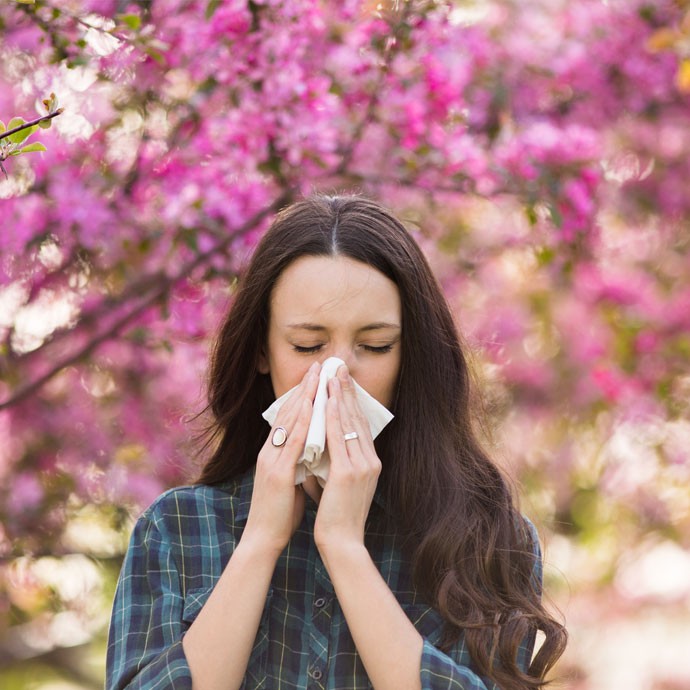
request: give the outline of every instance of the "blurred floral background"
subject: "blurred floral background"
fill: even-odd
[[[276,209],[312,190],[361,192],[384,201],[409,223],[436,269],[471,350],[494,455],[514,479],[523,510],[537,523],[545,545],[547,593],[566,618],[572,642],[554,674],[558,687],[573,690],[686,690],[690,689],[690,5],[686,0],[466,0],[445,1],[291,0],[7,0],[0,5],[0,537],[0,685],[3,689],[82,690],[102,687],[106,632],[117,573],[135,516],[163,489],[193,479],[199,466],[193,441],[204,399],[204,374],[210,338],[231,297],[237,274]]]

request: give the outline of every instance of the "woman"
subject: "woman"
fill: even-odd
[[[540,604],[541,567],[538,544],[529,523],[516,511],[506,483],[479,445],[472,431],[468,372],[448,306],[418,246],[397,219],[378,204],[362,198],[314,196],[281,212],[258,246],[219,334],[210,368],[209,406],[214,418],[214,451],[195,486],[175,489],[161,496],[138,521],[123,567],[114,604],[108,651],[107,688],[377,688],[525,689],[538,687],[565,645],[565,631]],[[304,447],[322,362],[335,355],[345,363],[329,383],[325,433],[331,471],[323,487],[312,474],[296,486],[296,465]],[[395,415],[374,443],[353,382]],[[261,415],[274,399],[292,391],[270,428]],[[537,629],[546,637],[538,655],[531,659]]]

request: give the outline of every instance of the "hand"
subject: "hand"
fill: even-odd
[[[277,413],[274,425],[258,456],[250,509],[242,539],[255,540],[278,556],[283,550],[302,519],[305,503],[304,492],[300,486],[295,486],[296,466],[305,444],[312,413],[312,406],[318,385],[320,365],[316,362],[307,372],[298,387]],[[280,426],[287,430],[287,439],[284,445],[277,447],[272,444],[273,431]]]
[[[328,446],[331,463],[328,480],[321,496],[314,529],[315,541],[322,555],[334,548],[347,548],[364,545],[364,529],[381,470],[381,462],[376,453],[368,422],[358,406],[355,388],[346,366],[342,365],[336,375],[329,383],[329,394],[326,429]],[[358,438],[346,441],[343,435],[356,431]]]

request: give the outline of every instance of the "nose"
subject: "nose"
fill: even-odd
[[[351,347],[333,348],[335,349],[326,356],[331,357],[337,357],[340,359],[346,364],[351,375],[354,376],[356,367],[356,359],[353,351]]]

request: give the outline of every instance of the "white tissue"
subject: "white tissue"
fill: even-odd
[[[303,483],[307,475],[315,475],[320,485],[324,486],[329,474],[330,460],[326,446],[326,404],[328,399],[327,382],[336,375],[337,369],[345,362],[337,357],[330,357],[322,365],[319,382],[313,405],[313,411],[304,449],[297,466],[295,484]],[[357,382],[353,380],[358,402],[363,413],[369,424],[372,438],[376,438],[381,431],[393,418],[393,414],[364,390]],[[278,411],[295,389],[295,387],[277,399],[261,415],[269,424],[273,425]]]

